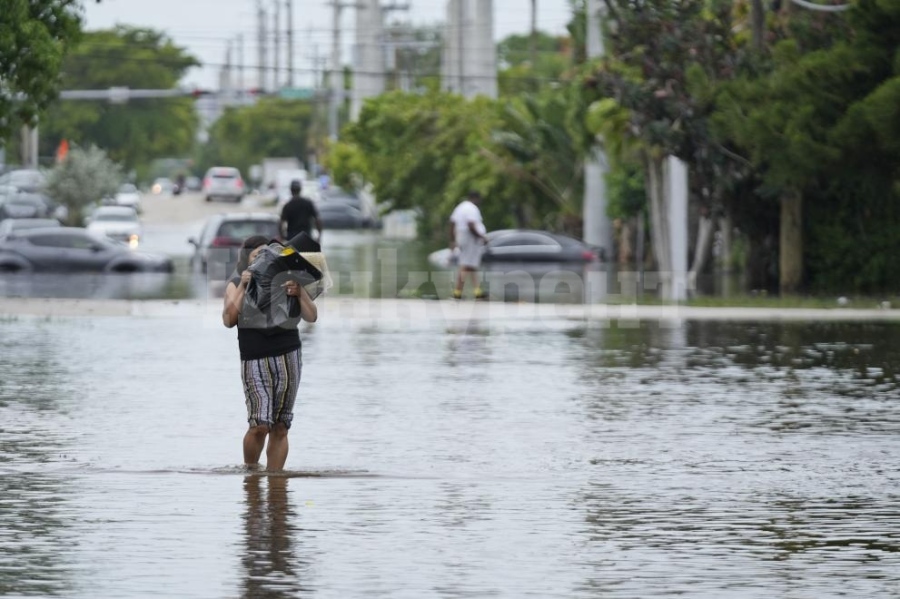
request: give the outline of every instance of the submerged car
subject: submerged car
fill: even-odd
[[[192,237],[187,240],[195,249],[191,262],[192,268],[204,273],[209,272],[212,278],[223,279],[233,271],[237,261],[239,250],[245,239],[251,236],[260,235],[270,239],[280,238],[280,220],[277,215],[269,213],[226,213],[213,216],[205,224],[198,238]]]
[[[139,244],[143,235],[142,225],[134,208],[125,206],[103,206],[96,209],[88,219],[87,230],[91,231],[128,244],[131,248],[136,248]]]
[[[43,189],[46,183],[46,177],[42,171],[31,169],[17,169],[4,174],[0,178],[0,186],[8,186],[20,191],[32,193],[39,192]]]
[[[373,220],[362,213],[359,209],[348,203],[341,202],[336,200],[331,200],[318,203],[317,208],[322,225],[324,229],[352,229],[369,228],[374,226]]]
[[[488,241],[485,246],[482,258],[482,263],[531,263],[580,264],[591,263],[599,260],[599,255],[596,249],[581,241],[568,236],[539,230],[517,229],[491,231],[487,235]],[[456,253],[447,248],[430,254],[429,260],[432,264],[443,267],[456,265]]]
[[[13,232],[0,241],[0,272],[96,272],[119,273],[148,272],[170,272],[174,271],[172,259],[167,256],[133,251],[126,245],[82,228],[70,227],[29,229]]]
[[[114,205],[134,208],[139,214],[141,210],[141,195],[136,186],[130,183],[121,185],[114,197]]]
[[[51,212],[50,202],[43,196],[35,193],[18,192],[4,197],[0,200],[0,221],[9,218],[45,218],[49,216]]]

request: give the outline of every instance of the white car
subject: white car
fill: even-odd
[[[242,200],[246,192],[245,185],[241,175],[237,168],[230,167],[212,167],[206,174],[203,180],[203,185],[202,192],[207,202],[217,199],[228,200],[238,203]]]
[[[136,212],[140,213],[141,209],[141,195],[138,189],[133,184],[127,183],[121,186],[115,196],[115,204],[119,206],[124,206],[134,208]]]
[[[87,230],[91,231],[128,244],[132,248],[137,248],[143,236],[142,225],[134,208],[123,206],[101,206],[96,209],[88,219]]]

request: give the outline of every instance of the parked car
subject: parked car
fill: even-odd
[[[277,215],[268,213],[226,213],[213,216],[205,224],[198,238],[191,237],[187,241],[195,247],[191,262],[192,268],[201,272],[209,273],[210,277],[222,280],[231,274],[235,267],[240,247],[246,238],[255,235],[261,235],[270,239],[280,238],[280,220]]]
[[[185,180],[185,187],[187,191],[197,192],[202,190],[202,181],[199,177],[195,176],[188,176]]]
[[[130,183],[122,184],[115,196],[115,205],[134,208],[139,213],[141,210],[141,195],[136,186]]]
[[[231,167],[214,167],[208,170],[204,178],[202,191],[207,202],[217,199],[228,200],[235,202],[240,202],[246,193],[245,184],[238,169]]]
[[[363,206],[362,199],[355,193],[347,191],[340,187],[336,186],[331,186],[325,191],[321,192],[320,196],[323,204],[330,203],[343,203],[352,206],[362,212]]]
[[[46,177],[41,171],[32,169],[18,169],[6,173],[0,176],[0,186],[8,186],[13,187],[20,191],[32,193],[42,191],[46,182]]]
[[[44,218],[49,216],[51,211],[49,200],[36,193],[19,192],[14,194],[3,197],[0,201],[0,221],[9,218]]]
[[[68,227],[54,227],[28,229],[14,232],[0,241],[0,272],[97,272],[120,273],[145,272],[173,272],[173,262],[168,256],[136,252],[126,245],[82,228]]]
[[[318,203],[317,208],[322,225],[324,229],[358,229],[371,227],[374,224],[372,220],[364,215],[359,209],[347,203],[326,201]]]
[[[487,234],[488,241],[484,249],[482,263],[552,263],[583,264],[598,261],[599,257],[596,249],[581,241],[568,236],[539,230],[527,230],[518,229],[492,231]],[[455,266],[457,257],[449,248],[433,252],[428,258],[431,263],[441,267]]]
[[[135,209],[127,206],[103,206],[96,208],[87,220],[86,230],[126,243],[132,248],[137,248],[143,236],[142,225]]]
[[[11,218],[0,221],[0,240],[14,232],[28,229],[58,227],[62,225],[58,220],[51,218]]]

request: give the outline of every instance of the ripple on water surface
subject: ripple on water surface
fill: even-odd
[[[17,596],[116,597],[645,597],[680,594],[692,597],[895,597],[900,584],[900,531],[898,379],[900,328],[887,324],[686,323],[683,327],[596,328],[573,325],[500,328],[482,322],[386,329],[325,320],[304,332],[304,370],[286,475],[248,472],[238,465],[245,417],[233,331],[187,318],[4,319],[0,328],[0,594]]]

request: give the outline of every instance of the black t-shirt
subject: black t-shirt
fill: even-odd
[[[290,239],[303,232],[310,236],[312,232],[313,219],[318,218],[318,214],[315,204],[309,199],[302,197],[294,197],[286,203],[282,210],[281,219],[287,223],[287,239]]]
[[[255,360],[283,355],[301,347],[301,343],[298,328],[285,328],[264,329],[243,327],[239,316],[237,328],[240,356],[242,361]],[[240,282],[240,275],[235,275],[230,281],[237,286]]]

